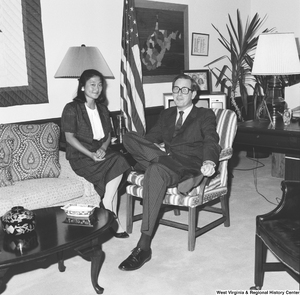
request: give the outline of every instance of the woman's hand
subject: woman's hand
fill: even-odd
[[[104,158],[98,157],[97,153],[95,152],[91,152],[91,158],[96,162],[102,161],[106,159]]]
[[[92,158],[93,156],[94,161],[103,161],[105,158],[106,152],[102,147],[100,148],[94,153],[92,153]]]
[[[101,161],[105,160],[106,150],[103,146],[100,148],[95,152],[90,152],[87,148],[83,146],[79,140],[77,139],[73,133],[65,132],[65,134],[67,142],[79,151],[87,156],[91,158],[95,161]],[[105,145],[107,143],[106,141]]]

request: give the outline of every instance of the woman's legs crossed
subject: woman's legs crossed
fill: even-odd
[[[102,202],[105,208],[115,213],[116,217],[117,215],[117,211],[118,193],[118,188],[122,179],[123,175],[121,174],[107,183],[106,185],[104,197],[103,196]],[[122,227],[118,217],[117,217],[118,227],[117,232],[124,232],[124,230]]]

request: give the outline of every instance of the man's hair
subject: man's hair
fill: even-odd
[[[188,75],[182,73],[175,77],[175,78],[172,83],[172,89],[174,86],[175,82],[179,79],[183,79],[190,80],[191,82],[191,87],[192,91],[197,91],[199,90],[199,86],[195,80],[191,77]]]

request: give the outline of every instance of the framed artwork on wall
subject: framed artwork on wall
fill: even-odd
[[[209,70],[204,69],[201,69],[197,70],[189,70],[183,71],[183,73],[188,75],[194,79],[197,83],[200,91],[199,94],[209,94],[210,92],[210,75]]]
[[[136,0],[135,6],[137,25],[139,36],[139,43],[142,65],[143,83],[150,83],[171,82],[174,78],[178,74],[188,67],[189,52],[188,45],[188,5],[176,4],[152,1]]]
[[[191,51],[191,55],[204,56],[208,56],[209,46],[209,36],[208,34],[196,33],[192,33],[192,40]]]
[[[17,30],[23,34],[24,54],[26,83],[10,86],[9,82],[1,86],[0,87],[0,107],[4,107],[17,105],[30,104],[48,103],[47,83],[44,46],[42,25],[41,18],[41,11],[40,0],[23,0],[21,1],[7,1],[6,4],[13,5],[19,5],[16,3],[21,3],[21,7],[9,7],[3,6],[2,12],[7,17],[3,17],[3,19],[12,20],[16,15],[9,15],[15,13],[17,8],[21,11],[20,16],[20,26],[18,27],[13,26],[15,31],[13,33],[9,31],[9,27],[11,27],[11,23],[8,22],[7,27],[4,22],[1,24],[0,41],[3,42],[10,38],[14,38]],[[16,76],[19,74],[16,67],[9,65],[9,64],[5,66],[4,70],[10,71],[14,71],[13,75]],[[6,53],[3,49],[0,57],[7,62]],[[10,48],[9,54],[12,54],[13,48]],[[11,41],[12,45],[14,42],[12,39]],[[11,59],[15,61],[19,59]],[[6,46],[1,47],[5,48]]]

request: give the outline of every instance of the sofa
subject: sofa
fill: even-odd
[[[22,206],[27,209],[31,210],[45,207],[56,206],[62,206],[69,203],[84,204],[90,204],[99,206],[100,198],[94,189],[93,185],[83,178],[76,175],[65,157],[65,151],[59,150],[61,134],[59,125],[53,122],[39,124],[0,124],[0,217],[14,206]]]

